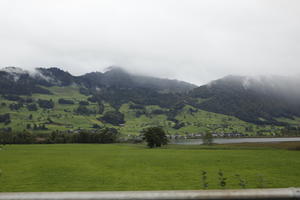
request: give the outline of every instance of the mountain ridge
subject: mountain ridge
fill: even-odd
[[[77,84],[91,89],[95,89],[98,87],[126,87],[147,88],[152,89],[157,91],[174,92],[186,92],[198,86],[182,81],[159,78],[148,76],[141,76],[132,74],[123,69],[119,67],[112,67],[107,71],[103,73],[101,72],[90,72],[83,75],[77,76],[72,76],[69,72],[62,70],[58,68],[37,68],[33,71],[29,71],[14,67],[7,67],[0,70],[0,78],[3,79],[2,84],[5,81],[9,82],[12,85],[18,84],[19,81],[23,84],[30,84],[46,86],[67,86],[73,84]],[[32,92],[36,92],[34,89]],[[21,87],[23,85],[18,85]]]
[[[201,110],[235,117],[246,122],[264,125],[264,124],[280,126],[286,126],[288,122],[279,120],[280,118],[293,119],[300,116],[300,93],[298,86],[300,83],[297,78],[268,76],[268,77],[227,76],[200,87],[186,82],[131,74],[119,67],[110,67],[106,72],[92,72],[79,76],[74,76],[68,72],[57,68],[38,68],[34,71],[27,71],[20,68],[11,67],[0,70],[0,93],[4,98],[8,98],[8,95],[18,95],[37,96],[46,95],[48,100],[57,95],[52,88],[56,87],[68,93],[68,88],[74,88],[89,101],[101,105],[108,104],[118,111],[124,104],[134,104],[131,108],[142,108],[148,106],[157,106],[161,109],[154,112],[165,115],[170,122],[175,123],[175,126],[180,128],[184,126],[177,116],[188,106],[191,114],[197,110]],[[136,117],[146,113],[143,109],[137,111]],[[95,111],[91,112],[82,107],[79,109],[85,113],[95,113]],[[64,99],[59,102],[71,102]],[[14,96],[9,99],[19,99]]]

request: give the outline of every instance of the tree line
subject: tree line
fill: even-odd
[[[34,134],[30,132],[25,130],[20,132],[0,132],[0,144],[52,144],[57,143],[55,144],[62,143],[118,143],[120,134],[117,129],[111,128],[102,128],[104,129],[99,129],[95,131],[82,130],[77,132],[72,133],[59,131],[54,131],[50,133],[40,133],[42,134],[34,133]]]

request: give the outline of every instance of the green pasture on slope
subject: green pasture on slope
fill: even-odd
[[[237,132],[251,135],[255,135],[259,132],[269,135],[280,131],[280,127],[266,125],[261,126],[245,122],[235,117],[199,110],[196,112],[190,112],[196,108],[190,106],[186,106],[174,117],[185,125],[178,129],[173,128],[175,124],[173,121],[168,120],[166,114],[152,114],[152,111],[159,110],[168,111],[168,109],[153,105],[145,106],[146,115],[143,114],[137,118],[136,114],[139,110],[129,108],[130,103],[126,103],[121,106],[120,110],[125,116],[126,123],[122,126],[114,126],[124,135],[138,135],[145,128],[151,126],[162,126],[170,134],[180,134],[182,135],[190,133],[205,133],[209,131],[223,133],[230,133]],[[6,100],[0,96],[0,103],[5,103],[6,105],[0,105],[0,114],[10,113],[11,119],[11,123],[6,125],[0,122],[0,129],[10,127],[14,131],[23,131],[29,123],[31,126],[38,125],[45,123],[48,130],[35,130],[27,129],[27,131],[34,132],[51,132],[54,130],[67,131],[65,130],[88,129],[92,129],[94,124],[111,127],[113,125],[97,120],[103,116],[102,114],[83,115],[79,115],[75,113],[80,101],[87,101],[88,97],[80,93],[78,86],[57,87],[55,86],[46,88],[51,91],[53,95],[43,94],[34,94],[30,97],[36,101],[39,99],[49,100],[51,99],[55,102],[54,109],[42,109],[40,108],[36,111],[28,111],[26,106],[16,110],[10,110],[9,105],[17,102]],[[74,105],[59,104],[58,101],[61,98],[74,101]],[[90,103],[87,109],[94,110],[98,110],[97,103]],[[105,112],[115,109],[106,102],[104,102]],[[298,121],[284,118],[280,121],[288,120],[289,124],[298,123]],[[53,123],[48,123],[48,119],[52,119]],[[24,98],[28,98],[28,96],[21,96]],[[33,118],[29,119],[30,114]]]

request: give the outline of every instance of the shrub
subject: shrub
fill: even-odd
[[[220,187],[224,189],[226,186],[226,182],[227,178],[224,177],[224,174],[222,170],[219,170],[218,174],[219,178],[219,183]]]
[[[206,171],[202,171],[202,181],[203,189],[207,189],[208,187],[207,176],[207,172]]]

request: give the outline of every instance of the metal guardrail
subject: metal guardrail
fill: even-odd
[[[231,199],[236,200],[238,199],[243,200],[251,200],[256,199],[265,200],[279,200],[300,199],[300,188],[286,188],[284,189],[257,189],[235,190],[208,190],[186,191],[136,191],[114,192],[58,192],[14,193],[0,193],[0,200],[205,200],[227,200]]]

